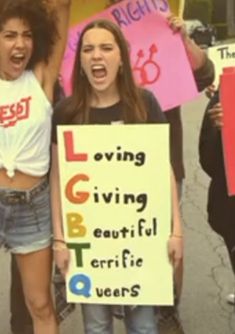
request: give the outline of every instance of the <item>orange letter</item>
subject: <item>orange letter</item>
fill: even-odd
[[[83,174],[80,174],[76,175],[70,179],[66,186],[65,193],[66,196],[69,201],[76,204],[81,204],[87,201],[89,197],[90,194],[87,192],[75,192],[75,195],[73,192],[73,187],[80,181],[89,181],[89,177],[87,175]]]

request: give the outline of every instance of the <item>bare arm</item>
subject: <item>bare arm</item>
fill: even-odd
[[[54,238],[64,240],[64,236],[62,224],[62,212],[60,196],[59,174],[58,157],[57,146],[56,144],[52,144],[52,155],[51,162],[52,160],[51,167],[50,177],[51,195],[51,211],[52,216],[53,230]]]
[[[65,48],[67,39],[68,26],[69,22],[69,14],[70,10],[71,0],[45,0],[48,8],[48,12],[54,10],[57,18],[56,22],[56,26],[58,34],[58,37],[54,46],[48,62],[46,63],[40,63],[35,69],[35,73],[45,92],[50,101],[52,101],[53,95],[53,87],[55,82],[58,77],[59,72],[64,53]]]
[[[201,68],[202,68],[206,61],[207,56],[205,51],[200,48],[187,34],[183,40],[186,51],[193,71],[197,70]]]
[[[172,230],[172,235],[175,235],[182,236],[182,231],[180,214],[179,203],[178,195],[175,177],[173,172],[171,169],[171,179],[172,197],[172,217],[173,221]]]
[[[174,32],[178,32],[181,34],[184,45],[193,71],[197,70],[203,66],[205,64],[207,56],[205,51],[198,46],[188,35],[186,31],[185,23],[184,22],[181,18],[174,15],[170,15],[168,18],[168,21],[171,28]]]
[[[66,275],[68,269],[70,258],[69,252],[64,241],[64,236],[62,220],[62,209],[60,196],[59,173],[58,157],[57,146],[56,144],[52,144],[52,162],[50,175],[51,197],[51,210],[53,230],[54,242],[53,241],[54,256],[56,264],[60,270],[63,275]]]
[[[180,214],[179,203],[176,184],[175,178],[172,170],[171,172],[171,178],[172,200],[172,231],[171,235],[169,239],[168,247],[168,251],[169,257],[175,269],[179,266],[183,258],[183,236],[181,224]]]

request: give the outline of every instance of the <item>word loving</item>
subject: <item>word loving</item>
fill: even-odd
[[[135,211],[139,212],[143,211],[147,205],[147,194],[143,193],[138,194],[122,193],[117,186],[114,191],[107,193],[99,193],[99,187],[95,186],[93,196],[93,203],[99,203],[102,201],[106,204],[113,203],[126,205],[135,203],[139,205]],[[109,152],[98,152],[93,155],[93,162],[95,163],[103,161],[107,163],[113,162],[118,163],[126,162],[134,164],[137,168],[144,165],[146,161],[146,157],[144,152],[135,153],[123,150],[121,146],[117,146],[115,151]],[[93,259],[90,264],[93,268],[141,267],[143,264],[143,259],[134,255],[127,249],[123,249],[121,253],[109,259]],[[65,189],[66,198],[72,203],[77,204],[83,204],[91,197],[89,192],[83,191],[77,191],[76,186],[82,182],[89,182],[90,178],[87,174],[80,173],[71,177],[67,183]],[[68,228],[68,235],[70,238],[79,237],[85,237],[87,233],[87,229],[84,223],[83,217],[80,213],[74,212],[66,213],[66,221]],[[90,297],[92,283],[89,276],[82,274],[76,274],[70,279],[69,284],[70,291],[77,296],[81,296]],[[145,219],[139,219],[136,231],[133,225],[130,229],[124,227],[116,232],[119,236],[124,237],[128,236],[132,237],[136,235],[140,236],[143,235],[149,236],[157,234],[157,221],[155,217],[152,222],[152,228],[145,228],[146,223]],[[65,157],[67,162],[76,161],[82,163],[88,161],[88,153],[78,153],[74,151],[74,139],[72,130],[63,132],[65,147]],[[134,285],[128,288],[124,287],[118,288],[113,290],[109,288],[102,289],[96,288],[94,290],[97,296],[115,297],[129,295],[133,297],[137,297],[139,293],[140,285]],[[76,267],[83,267],[83,259],[84,251],[91,248],[89,243],[68,243],[68,247],[75,251]],[[116,233],[96,229],[94,233],[96,238],[100,238],[103,232],[103,237],[107,237],[107,233]]]

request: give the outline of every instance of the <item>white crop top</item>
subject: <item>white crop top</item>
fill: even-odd
[[[32,71],[25,71],[18,79],[11,81],[0,80],[0,168],[6,168],[8,177],[13,177],[16,170],[34,176],[42,176],[48,173],[50,156],[51,126],[52,106],[44,93],[37,79]]]

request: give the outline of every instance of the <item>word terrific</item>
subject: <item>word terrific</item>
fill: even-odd
[[[128,249],[122,249],[121,254],[115,255],[115,256],[111,258],[99,259],[96,258],[91,260],[90,265],[94,268],[108,268],[106,269],[115,268],[125,268],[142,267],[143,263],[143,258],[139,257],[135,257]],[[71,249],[75,251],[76,266],[79,268],[79,267],[83,267],[83,251],[91,248],[89,243],[85,243],[68,243],[67,245],[69,249]]]

